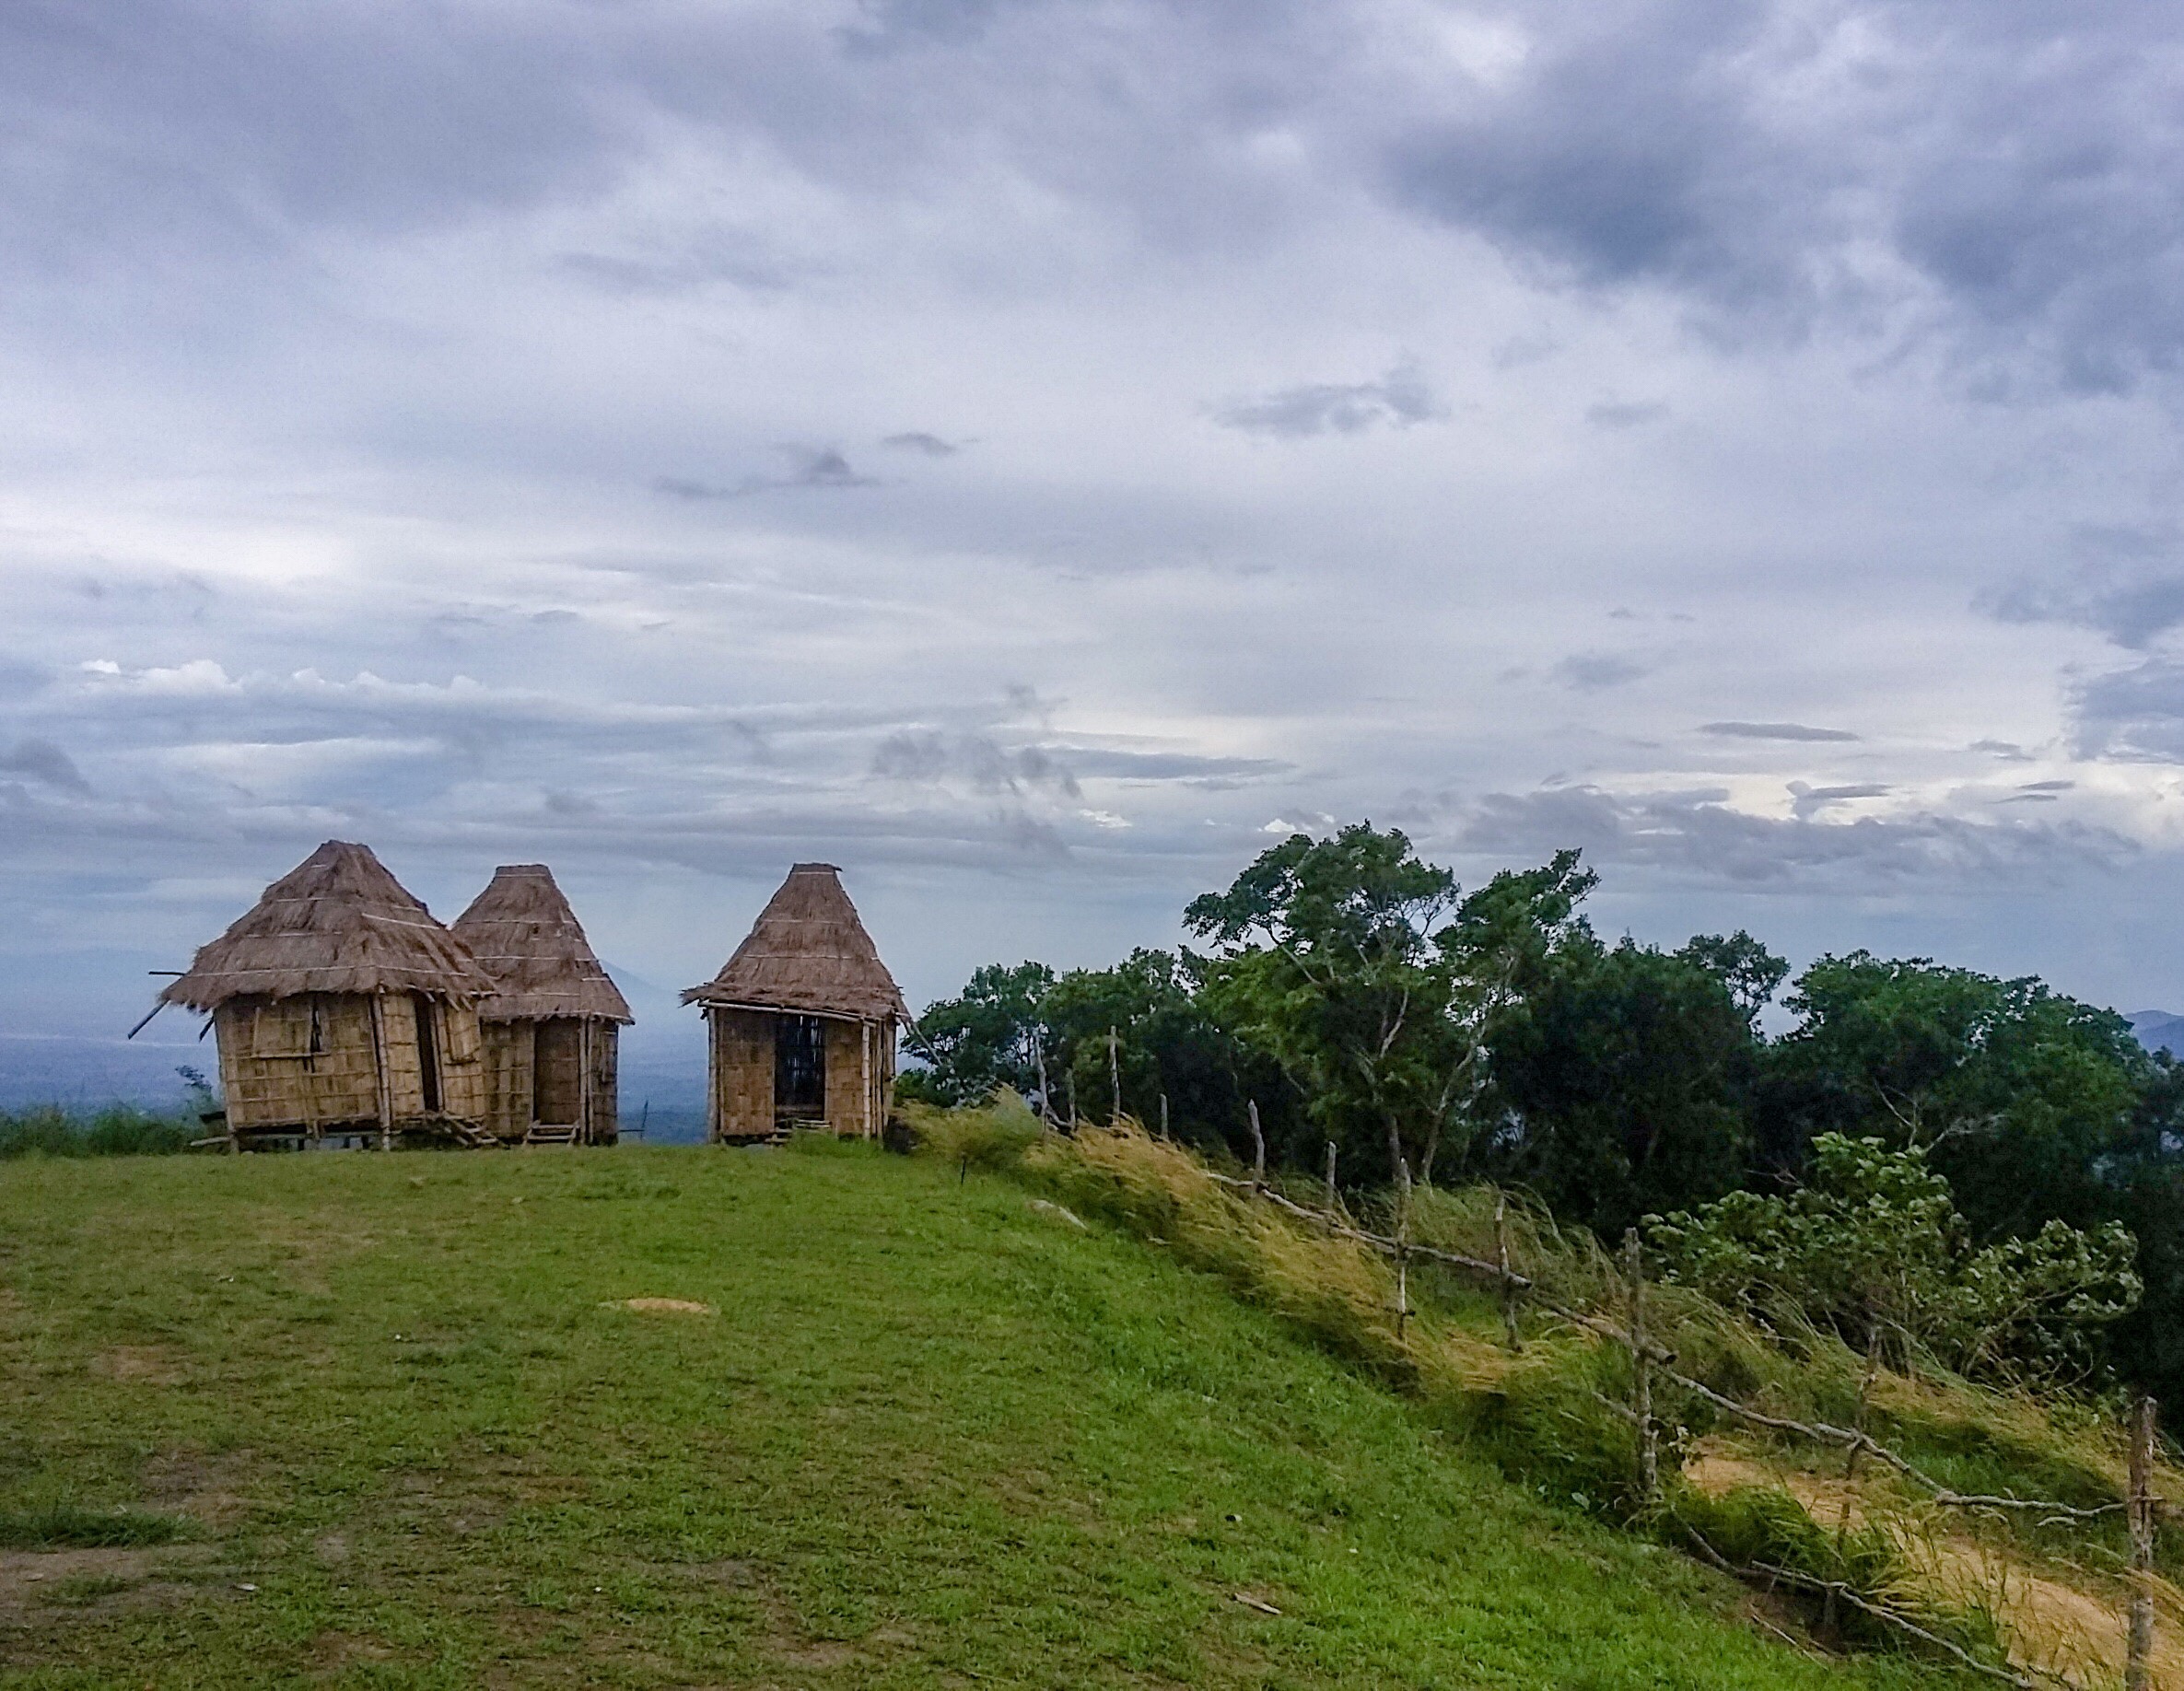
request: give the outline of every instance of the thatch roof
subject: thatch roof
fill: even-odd
[[[160,999],[206,1012],[239,996],[290,997],[301,994],[417,991],[465,1001],[487,996],[494,986],[465,949],[361,844],[329,840],[267,890],[257,904],[216,939],[198,950],[190,970],[160,993]]]
[[[796,865],[717,978],[683,993],[683,1002],[745,1007],[877,1020],[910,1018],[898,986],[881,960],[832,864],[808,863]]]
[[[496,994],[480,1005],[480,1017],[490,1021],[562,1017],[596,1017],[625,1023],[633,1020],[627,1003],[600,963],[573,912],[545,865],[498,866],[490,883],[453,924],[452,930],[496,984]]]

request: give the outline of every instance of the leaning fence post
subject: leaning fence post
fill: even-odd
[[[1407,1262],[1412,1182],[1407,1158],[1397,1159],[1398,1187],[1397,1197],[1396,1254],[1398,1277],[1398,1340],[1403,1339],[1409,1312],[1407,1299]]]
[[[1261,1195],[1265,1186],[1266,1157],[1265,1143],[1256,1100],[1247,1100],[1247,1114],[1254,1149],[1254,1176],[1251,1195],[1256,1198]]]
[[[1640,1440],[1640,1475],[1643,1500],[1650,1508],[1658,1499],[1658,1459],[1655,1424],[1653,1417],[1649,1357],[1644,1312],[1644,1276],[1639,1231],[1634,1226],[1627,1230],[1624,1242],[1625,1257],[1629,1281],[1629,1342],[1634,1366],[1633,1409]]]
[[[2132,1592],[2129,1611],[2125,1691],[2149,1691],[2154,1623],[2154,1609],[2151,1584],[2155,1552],[2155,1515],[2152,1484],[2157,1408],[2152,1396],[2141,1394],[2134,1404],[2131,1415],[2128,1512],[2131,1543],[2131,1559]]]
[[[1501,1306],[1509,1347],[1514,1353],[1523,1349],[1517,1313],[1517,1292],[1511,1268],[1507,1225],[1507,1201],[1505,1193],[1498,1191],[1495,1216],[1496,1246]]]

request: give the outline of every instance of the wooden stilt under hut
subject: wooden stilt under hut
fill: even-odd
[[[709,1029],[708,1132],[713,1140],[742,1144],[777,1139],[797,1128],[825,1129],[843,1136],[879,1137],[892,1107],[897,1026],[909,1020],[905,1004],[831,864],[797,864],[717,978],[683,993],[683,1001],[702,1005]]]
[[[487,1079],[486,1130],[506,1143],[613,1144],[617,1137],[617,1046],[619,1027],[633,1020],[627,1003],[591,950],[581,927],[546,865],[499,866],[490,884],[451,926],[494,984],[496,992],[479,1006]]]
[[[361,844],[329,840],[268,889],[255,906],[196,955],[191,968],[161,993],[160,999],[212,1015],[229,1142],[235,1149],[359,1145],[390,1149],[412,1134],[481,1143],[485,1094],[477,1006],[494,988],[467,950]]]

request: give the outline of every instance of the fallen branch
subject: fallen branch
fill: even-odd
[[[1959,1646],[1895,1611],[1871,1602],[1842,1581],[1830,1581],[1764,1562],[1743,1568],[1730,1562],[1699,1534],[1686,1526],[1685,1530],[1702,1557],[1723,1573],[1754,1583],[1763,1578],[1769,1582],[1785,1584],[1819,1595],[1832,1595],[1876,1620],[1898,1628],[1949,1654],[1968,1670],[2030,1691],[2036,1687],[2036,1681],[2009,1668],[2000,1668],[1978,1659]]]

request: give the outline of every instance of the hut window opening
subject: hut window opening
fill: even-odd
[[[825,1030],[823,1019],[784,1014],[775,1018],[775,1111],[777,1118],[812,1120],[823,1118],[825,1104]]]
[[[425,993],[413,993],[411,997],[415,1015],[423,1107],[426,1114],[437,1114],[442,1111],[441,1081],[433,1002]]]

